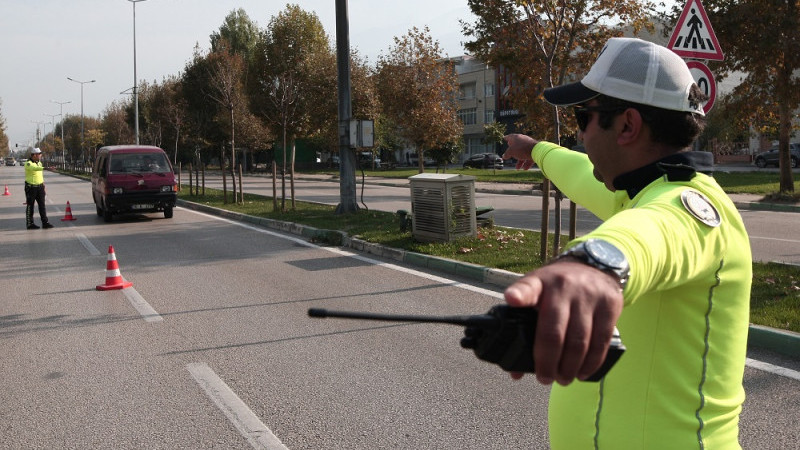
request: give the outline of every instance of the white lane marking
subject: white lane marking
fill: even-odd
[[[97,256],[101,254],[97,248],[92,244],[84,234],[78,233],[76,236],[83,246],[86,248],[90,255]]]
[[[132,305],[140,314],[146,322],[158,322],[163,321],[162,316],[155,311],[133,287],[123,288],[122,292]]]
[[[760,361],[747,358],[746,361],[746,365],[752,368],[800,381],[800,372],[790,369]]]
[[[254,449],[281,450],[288,449],[252,411],[206,363],[191,363],[186,366],[190,373],[206,394],[236,428],[239,432]]]
[[[796,239],[788,239],[778,238],[768,237],[756,236],[750,235],[749,238],[752,239],[757,239],[774,241],[783,242],[797,243],[800,242]]]
[[[445,278],[411,269],[380,261],[337,248],[319,246],[304,240],[235,221],[192,210],[192,212],[211,218],[219,220],[254,231],[289,240],[305,246],[322,249],[330,252],[352,257],[359,260],[421,277],[447,285],[464,289],[483,294],[500,299],[504,298],[503,294]],[[800,373],[793,370],[751,359],[747,359],[746,364],[751,367],[785,377],[796,379],[800,379]]]

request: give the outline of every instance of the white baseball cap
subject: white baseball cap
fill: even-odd
[[[42,153],[41,149],[39,148],[34,148],[31,150],[31,154],[38,154]]]
[[[544,97],[549,103],[559,106],[568,106],[585,102],[601,94],[623,100],[669,110],[688,112],[704,115],[702,104],[689,101],[690,90],[695,81],[685,62],[676,54],[667,48],[637,38],[611,38],[606,44],[587,75],[578,82],[550,88],[544,91]]]

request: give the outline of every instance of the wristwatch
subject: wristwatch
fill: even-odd
[[[610,274],[617,278],[622,289],[624,289],[629,277],[629,264],[624,254],[615,246],[601,239],[587,239],[570,248],[556,257],[555,261],[565,257],[572,257],[577,259],[581,262]]]

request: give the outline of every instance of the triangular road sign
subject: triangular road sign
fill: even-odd
[[[668,46],[671,50],[680,56],[687,58],[714,60],[723,60],[724,56],[704,8],[699,0],[687,0],[686,4],[670,39]]]

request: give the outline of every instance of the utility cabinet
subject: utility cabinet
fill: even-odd
[[[448,242],[456,238],[468,236],[476,237],[477,233],[475,202],[475,177],[457,174],[430,174],[424,173],[409,177],[412,208],[412,235],[415,240],[426,242]]]

